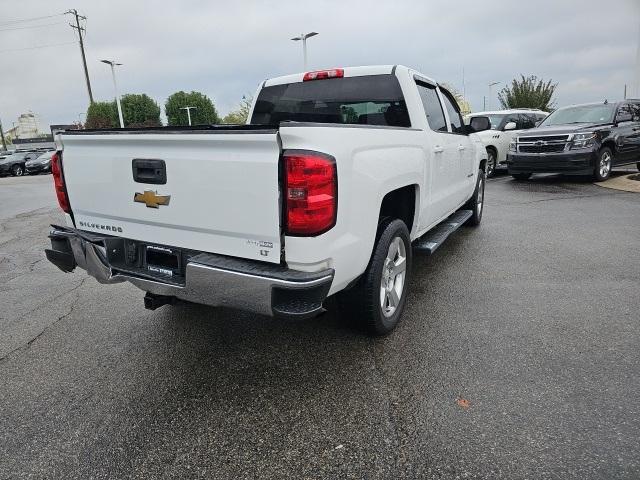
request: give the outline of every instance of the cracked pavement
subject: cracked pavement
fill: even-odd
[[[356,478],[360,479],[471,478],[640,478],[640,328],[640,253],[640,195],[603,189],[585,181],[545,175],[523,183],[503,176],[487,182],[485,217],[480,228],[457,231],[432,257],[415,256],[412,289],[403,321],[395,333],[379,340],[362,336],[331,299],[325,315],[308,321],[286,322],[236,311],[181,304],[151,312],[143,309],[142,292],[127,284],[101,285],[80,271],[65,275],[43,259],[49,224],[61,221],[48,177],[0,180],[0,478]]]

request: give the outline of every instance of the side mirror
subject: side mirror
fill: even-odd
[[[515,130],[517,127],[516,123],[514,122],[509,122],[504,126],[503,130],[506,131],[511,130]]]
[[[477,117],[472,117],[469,123],[468,129],[469,133],[473,133],[482,131],[489,130],[491,126],[489,118],[485,116],[475,116]]]
[[[632,115],[629,113],[625,112],[621,112],[616,115],[616,123],[629,122],[633,120]]]

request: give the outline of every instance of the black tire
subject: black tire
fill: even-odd
[[[522,181],[528,180],[531,176],[531,173],[516,173],[512,174],[512,176],[515,180]]]
[[[608,147],[602,147],[598,153],[596,164],[594,168],[594,172],[593,176],[594,180],[599,182],[607,180],[609,178],[613,164],[613,158],[614,158],[612,150]]]
[[[492,178],[495,174],[496,169],[497,165],[497,155],[495,151],[491,148],[487,148],[487,155],[488,155],[486,167],[486,178]]]
[[[11,167],[11,175],[14,176],[22,176],[24,173],[24,168],[23,166],[19,164],[16,164]]]
[[[473,195],[465,204],[462,208],[470,210],[473,212],[472,216],[467,220],[466,224],[472,226],[476,226],[480,224],[484,208],[484,197],[486,181],[486,175],[483,169],[479,169],[478,176]]]
[[[377,238],[372,255],[366,270],[355,286],[339,294],[339,301],[344,310],[349,313],[366,332],[374,337],[388,334],[396,327],[399,322],[404,309],[411,278],[412,250],[409,232],[404,222],[396,219],[385,219],[379,224]],[[386,314],[383,311],[382,288],[383,274],[388,276],[390,265],[387,258],[396,238],[402,242],[404,249],[404,268],[401,292],[394,310]],[[391,295],[387,292],[384,298],[385,304]],[[398,278],[389,281],[394,285]],[[391,288],[395,293],[395,287]],[[385,308],[391,308],[390,304]],[[401,256],[396,257],[399,261]]]

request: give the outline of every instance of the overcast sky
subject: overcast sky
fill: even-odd
[[[40,115],[45,131],[49,123],[70,123],[78,120],[78,113],[86,111],[88,101],[78,44],[74,42],[74,33],[68,25],[71,16],[56,16],[31,22],[12,22],[18,19],[55,15],[74,7],[87,17],[86,54],[95,100],[112,100],[113,89],[109,68],[98,60],[111,57],[124,64],[117,73],[121,93],[147,93],[162,106],[167,96],[176,90],[198,90],[210,96],[222,116],[235,107],[244,93],[252,93],[263,79],[302,70],[302,46],[289,39],[302,32],[317,31],[321,34],[309,40],[309,69],[371,64],[405,64],[463,91],[463,65],[467,97],[475,111],[482,109],[489,82],[502,82],[493,91],[490,106],[497,107],[497,90],[520,74],[532,74],[558,82],[557,105],[622,98],[625,83],[634,88],[640,30],[640,0],[592,1],[537,1],[479,0],[444,2],[422,0],[364,1],[194,1],[85,0],[81,1],[38,0],[0,1],[0,51],[2,58],[0,89],[0,116],[7,130],[21,113],[31,110]],[[62,45],[26,50],[26,48],[54,44]]]

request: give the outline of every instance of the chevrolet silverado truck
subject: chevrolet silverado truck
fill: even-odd
[[[517,180],[526,180],[534,173],[561,173],[569,175],[590,175],[597,181],[603,181],[608,178],[613,167],[636,163],[640,170],[640,100],[626,100],[619,102],[605,102],[569,106],[556,110],[541,122],[538,127],[523,132],[511,141],[507,158],[508,171]]]
[[[57,135],[57,152],[52,159],[53,184],[67,225],[52,225],[47,258],[66,273],[80,267],[103,284],[128,281],[145,292],[145,307],[152,309],[178,300],[243,309],[257,313],[290,318],[306,318],[322,312],[325,298],[338,293],[340,305],[357,317],[372,335],[388,334],[397,324],[405,306],[410,281],[413,249],[431,253],[462,223],[477,225],[482,219],[487,151],[473,132],[490,128],[485,116],[465,126],[453,95],[429,77],[403,66],[370,66],[307,72],[266,80],[259,88],[246,125],[67,131]]]

